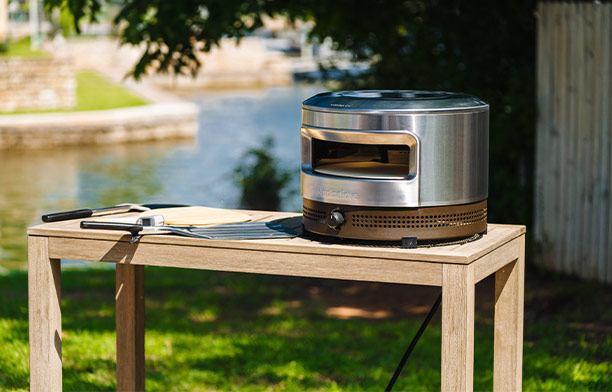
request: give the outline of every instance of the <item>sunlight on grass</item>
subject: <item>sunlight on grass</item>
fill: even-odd
[[[160,268],[146,268],[146,384],[148,390],[228,390],[245,391],[278,390],[342,391],[383,390],[413,334],[420,324],[420,319],[387,318],[378,320],[356,317],[346,321],[326,316],[327,304],[307,298],[310,286],[317,283],[307,279]],[[115,369],[114,270],[75,270],[62,271],[62,291],[64,390],[115,390]],[[610,390],[612,385],[612,339],[583,335],[554,319],[525,323],[524,390],[552,391],[575,390]],[[0,277],[0,295],[7,300],[0,304],[0,389],[28,388],[27,274],[23,272],[13,272]],[[424,334],[396,384],[395,390],[425,391],[440,389],[440,320],[436,318]],[[490,324],[476,322],[474,390],[492,389],[493,331]],[[264,309],[279,309],[270,313]]]
[[[121,86],[113,84],[97,72],[88,71],[86,72],[78,72],[76,75],[77,89],[76,87],[77,104],[73,111],[98,110],[102,110],[125,107],[137,106],[146,104],[146,101],[136,96]]]
[[[31,50],[30,39],[31,38],[27,37],[22,39],[14,41],[10,41],[8,45],[8,50],[5,52],[0,51],[0,60],[5,60],[11,57],[18,57],[26,59],[33,59],[50,58],[51,56],[48,52],[41,50]]]
[[[60,109],[46,110],[26,111],[0,112],[0,115],[23,114],[53,113],[60,112],[93,111],[113,109],[145,105],[149,102],[133,94],[125,88],[111,82],[103,76],[94,71],[81,71],[76,73],[75,77],[76,81],[76,106],[69,109]]]
[[[28,374],[27,364],[23,362],[27,357],[28,352],[27,329],[27,321],[1,318],[0,319],[0,347],[2,347],[0,351],[0,389],[4,389],[3,386],[10,385],[20,385],[24,389],[27,385],[22,384],[22,380],[27,380]]]

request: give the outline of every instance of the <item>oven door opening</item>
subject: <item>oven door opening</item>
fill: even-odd
[[[409,145],[390,145],[384,144],[380,145],[347,143],[320,140],[312,138],[312,163],[313,171],[322,174],[333,176],[367,179],[392,180],[410,180],[416,176],[416,161],[414,152]]]

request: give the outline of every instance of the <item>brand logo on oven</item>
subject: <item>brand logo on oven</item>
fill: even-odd
[[[319,196],[325,198],[338,198],[348,200],[357,200],[359,197],[357,192],[338,191],[329,189],[325,189],[320,187],[318,191]]]

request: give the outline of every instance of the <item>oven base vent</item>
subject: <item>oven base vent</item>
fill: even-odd
[[[333,204],[314,201],[303,198],[303,222],[305,229],[313,233],[350,239],[371,240],[398,241],[405,237],[415,237],[419,240],[435,240],[461,238],[469,237],[486,231],[487,225],[487,201],[458,205],[434,207],[404,208],[363,207]],[[336,229],[329,226],[328,221],[330,214],[334,211],[341,211],[345,221]]]

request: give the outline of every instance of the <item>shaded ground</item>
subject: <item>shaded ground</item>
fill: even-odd
[[[170,269],[147,268],[146,334],[147,390],[383,390],[411,338],[439,291],[435,288]],[[612,290],[606,286],[528,271],[525,310],[524,390],[612,390]],[[64,347],[64,390],[111,390],[115,388],[114,305],[114,270],[67,270],[62,273]],[[26,389],[28,385],[27,354],[27,275],[21,271],[0,278],[0,389]],[[439,390],[440,356],[440,318],[437,314],[407,364],[394,390]],[[490,390],[492,386],[492,350],[493,286],[490,278],[477,285],[477,318],[475,345],[475,390]]]

